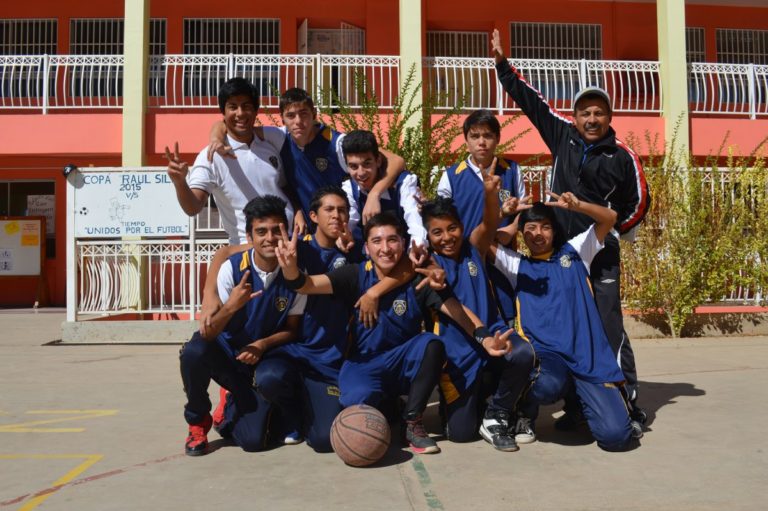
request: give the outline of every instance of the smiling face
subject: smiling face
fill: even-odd
[[[372,189],[377,180],[379,167],[381,163],[381,157],[369,152],[357,154],[349,154],[345,155],[347,167],[351,178],[355,180],[359,187],[368,193]]]
[[[404,250],[404,241],[394,225],[381,225],[370,229],[366,242],[366,249],[372,261],[381,274],[386,275],[391,271],[401,258]]]
[[[605,137],[608,132],[610,124],[612,118],[610,110],[604,99],[597,97],[585,97],[578,102],[574,110],[574,125],[584,141],[588,144],[594,143]]]
[[[499,142],[499,138],[491,129],[487,124],[479,124],[471,127],[467,133],[466,138],[467,148],[471,156],[473,163],[486,167],[490,165],[494,157],[497,146]]]
[[[257,112],[257,107],[250,96],[246,95],[236,95],[228,98],[225,103],[223,113],[225,126],[229,135],[236,140],[243,143],[250,143],[253,137],[253,127]]]
[[[443,256],[453,258],[458,258],[463,242],[463,227],[460,221],[449,216],[441,216],[439,217],[432,217],[428,219],[427,231],[429,242],[435,252]]]
[[[310,211],[309,215],[311,220],[317,224],[317,228],[316,235],[321,245],[325,246],[333,243],[341,236],[342,230],[349,218],[349,209],[345,200],[338,195],[330,193],[322,197],[320,205],[316,211]]]
[[[246,234],[249,241],[254,249],[255,254],[255,258],[265,262],[270,267],[273,263],[277,265],[275,250],[281,237],[280,225],[286,221],[278,216],[269,216],[267,217],[254,219],[251,224],[251,228]],[[268,268],[261,267],[258,263],[262,270],[267,270]]]
[[[526,245],[530,251],[532,256],[539,256],[547,253],[553,251],[554,233],[554,228],[550,220],[544,218],[543,220],[527,221],[523,227],[523,237]]]
[[[287,105],[281,114],[282,121],[287,131],[295,142],[301,147],[307,145],[312,139],[316,115],[314,109],[309,106],[306,102],[298,102]]]

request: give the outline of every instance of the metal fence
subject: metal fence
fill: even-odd
[[[216,94],[221,84],[230,77],[243,76],[255,83],[260,92],[262,104],[269,109],[277,108],[279,92],[291,87],[302,87],[315,95],[318,106],[331,108],[341,103],[356,109],[361,107],[366,97],[373,98],[382,109],[392,108],[399,93],[400,64],[398,56],[330,55],[168,55],[151,57],[148,84],[150,108],[217,108]],[[0,109],[36,109],[45,112],[51,109],[117,109],[122,107],[124,58],[120,55],[41,55],[37,56],[0,56]],[[659,76],[659,63],[654,61],[544,60],[527,59],[510,61],[523,75],[555,108],[565,111],[571,110],[571,99],[579,89],[589,85],[600,85],[611,94],[614,112],[661,114],[662,94]],[[689,66],[689,96],[692,113],[732,115],[754,118],[768,115],[768,65],[694,63]],[[465,109],[487,108],[502,114],[517,109],[511,99],[499,87],[492,58],[428,57],[423,60],[423,81],[425,89],[436,96],[438,110],[448,110],[461,103]]]

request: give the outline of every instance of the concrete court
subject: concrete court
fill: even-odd
[[[183,400],[177,360],[178,345],[136,345],[44,346],[58,337],[64,312],[50,309],[38,312],[0,311],[0,510],[197,510],[208,509],[331,510],[340,509],[407,510],[440,509],[451,510],[765,510],[764,488],[768,480],[768,458],[764,426],[768,421],[768,337],[711,338],[698,340],[636,340],[634,344],[643,383],[642,403],[650,413],[650,425],[639,449],[619,454],[602,452],[585,434],[554,433],[551,416],[558,414],[556,406],[544,410],[538,424],[539,442],[523,446],[518,453],[499,453],[480,440],[466,445],[441,442],[442,454],[416,457],[394,445],[381,464],[371,468],[357,469],[344,466],[334,454],[317,455],[304,444],[249,455],[211,435],[216,451],[199,459],[184,456],[182,449],[186,430],[181,413]],[[435,433],[435,409],[428,413]]]

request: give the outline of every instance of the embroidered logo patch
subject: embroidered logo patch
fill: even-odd
[[[332,396],[339,397],[340,395],[340,390],[337,386],[333,385],[329,385],[326,389],[327,395]]]
[[[333,269],[337,269],[345,265],[347,260],[343,257],[338,257],[340,258],[335,259],[333,263]]]
[[[499,198],[502,203],[511,198],[512,196],[511,192],[509,190],[501,189],[499,191]]]
[[[476,264],[472,261],[469,261],[467,267],[468,265],[468,269],[470,276],[475,277],[478,275],[478,268]]]
[[[278,169],[279,165],[279,161],[277,157],[277,156],[273,156],[275,155],[269,157],[269,161],[275,169]]]
[[[560,257],[560,263],[561,267],[565,268],[569,268],[571,266],[572,262],[572,261],[569,255],[565,254]]]
[[[288,298],[286,297],[277,297],[275,300],[275,306],[279,312],[283,312],[287,307],[288,303]]]
[[[328,160],[325,158],[319,157],[315,159],[315,166],[318,170],[322,172],[326,170],[328,167]]]
[[[404,300],[395,300],[393,303],[393,309],[395,313],[399,316],[400,316],[404,315],[407,310],[407,302]]]

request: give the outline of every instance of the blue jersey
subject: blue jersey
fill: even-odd
[[[320,125],[320,132],[302,150],[288,134],[281,150],[281,156],[288,184],[298,197],[305,219],[309,219],[310,203],[312,196],[318,188],[329,185],[340,186],[347,174],[340,161],[336,150],[339,138],[342,134],[333,130],[329,126]]]
[[[380,198],[380,202],[381,212],[390,211],[394,213],[404,226],[406,225],[405,214],[401,201],[401,186],[406,177],[410,175],[408,171],[403,171],[396,180],[394,185],[387,189],[389,198]],[[357,210],[361,212],[364,210],[368,197],[368,193],[362,193],[360,187],[354,179],[350,179],[350,185],[352,192],[352,198],[357,206]],[[361,221],[354,228],[352,234],[358,244],[362,244],[363,234],[363,226]],[[406,247],[410,243],[406,236]]]
[[[348,327],[351,309],[345,301],[337,297],[328,295],[308,295],[303,318],[302,337],[300,342],[286,344],[276,349],[287,353],[299,362],[309,372],[321,375],[324,379],[336,382],[347,345]],[[298,246],[299,266],[310,275],[322,274],[345,265],[349,258],[356,263],[363,258],[357,252],[347,255],[335,248],[325,248],[320,246],[313,235],[306,235]]]
[[[433,257],[446,273],[446,283],[453,291],[458,301],[473,312],[491,332],[503,331],[507,329],[501,318],[493,296],[493,292],[485,271],[484,262],[476,248],[468,240],[464,238],[458,260],[433,253]],[[435,333],[440,335],[444,340],[448,360],[456,369],[446,371],[451,384],[447,384],[444,377],[441,385],[449,402],[459,395],[445,390],[455,388],[459,394],[467,389],[475,380],[487,357],[487,352],[456,323],[442,314],[438,314],[439,323],[435,325]]]
[[[531,342],[537,352],[541,350],[558,354],[577,377],[592,383],[623,382],[624,377],[608,341],[594,298],[589,281],[589,275],[579,254],[570,244],[566,244],[546,260],[521,257],[517,276],[518,334]]]
[[[467,160],[445,169],[450,183],[452,196],[466,233],[470,234],[482,221],[484,204],[484,188],[482,180],[477,176]],[[504,320],[510,322],[515,316],[514,293],[503,275],[491,265],[487,265],[488,275],[494,287],[494,291],[500,311]],[[501,178],[501,188],[499,192],[499,207],[506,199],[518,196],[518,183],[520,179],[519,169],[517,163],[511,160],[499,159],[494,173]],[[508,225],[512,219],[506,218],[499,223],[501,227]]]
[[[251,267],[252,249],[230,256],[229,262],[232,266],[234,282],[240,282],[245,271],[250,269],[249,279],[253,292],[261,290],[263,294],[248,301],[245,306],[238,310],[229,321],[223,331],[218,335],[217,340],[227,352],[234,356],[243,347],[257,340],[273,334],[284,326],[290,309],[296,297],[296,292],[288,288],[280,271],[268,288],[264,289],[263,282]]]

